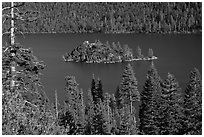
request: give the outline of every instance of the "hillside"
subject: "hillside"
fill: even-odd
[[[21,12],[22,11],[33,10],[39,13],[38,19],[34,22],[26,23],[20,22],[18,26],[18,30],[25,33],[94,33],[92,32],[103,33],[192,33],[201,32],[202,28],[202,4],[193,2],[167,3],[156,2],[152,3],[136,2],[120,2],[116,3],[112,2],[102,2],[104,3],[94,2],[89,3],[81,2],[68,2],[70,3],[62,2],[39,2],[26,2],[25,5],[19,8]],[[10,27],[8,21],[3,28],[3,33]],[[9,5],[9,3],[3,3],[3,7]]]

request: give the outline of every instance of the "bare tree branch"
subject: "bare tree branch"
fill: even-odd
[[[5,10],[11,9],[11,7],[4,7],[2,10],[2,11]]]
[[[17,31],[20,32],[23,36],[24,40],[25,38],[25,36],[23,32],[19,30]]]
[[[9,14],[11,13],[7,14],[3,14],[2,17],[6,17],[4,16],[9,17],[11,16]]]
[[[2,10],[2,11],[12,9],[10,8],[14,8],[18,10],[19,11],[17,8],[18,7],[25,5],[25,2],[22,3],[18,5],[16,5],[12,7],[4,7]]]
[[[14,7],[14,9],[15,9],[19,12],[20,12],[18,8]]]
[[[10,18],[5,18],[2,23],[3,25],[5,22],[6,21]]]
[[[2,37],[4,34],[10,34],[10,31],[9,31],[2,33]]]

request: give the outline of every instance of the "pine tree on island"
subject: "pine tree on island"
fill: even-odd
[[[149,49],[148,56],[150,58],[154,57],[153,56],[153,50],[151,49]]]
[[[141,49],[138,45],[136,52],[137,52],[136,57],[137,59],[141,59],[144,58],[144,55],[142,55]]]
[[[201,135],[202,133],[202,80],[201,75],[198,69],[194,68],[190,75],[190,80],[185,91],[184,98],[185,122],[185,134],[196,135]]]

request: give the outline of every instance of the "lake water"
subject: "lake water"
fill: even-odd
[[[24,39],[22,36],[18,36],[18,41],[26,47],[30,47],[34,50],[34,55],[38,57],[38,59],[44,61],[47,67],[43,70],[41,80],[44,86],[44,89],[51,100],[53,100],[54,96],[54,90],[57,90],[59,99],[61,103],[65,98],[65,76],[72,75],[76,77],[76,80],[79,84],[79,88],[82,88],[84,92],[84,96],[86,96],[88,88],[90,88],[91,84],[92,74],[94,74],[96,78],[99,77],[102,81],[104,92],[114,93],[116,91],[116,87],[120,84],[122,73],[127,63],[107,64],[89,64],[69,62],[63,62],[62,55],[70,51],[75,47],[79,45],[84,41],[88,40],[90,42],[94,42],[97,38],[104,44],[107,40],[110,43],[119,41],[122,44],[120,45],[127,44],[133,49],[133,52],[135,55],[137,46],[139,45],[144,55],[147,55],[149,47],[153,49],[154,53],[159,59],[154,61],[156,67],[162,79],[166,78],[168,72],[173,73],[176,77],[181,87],[185,88],[187,81],[188,83],[190,71],[196,66],[202,72],[202,35],[200,34],[149,34],[145,35],[139,34],[26,34]],[[137,61],[131,63],[134,69],[135,75],[138,81],[138,89],[141,91],[145,81],[147,72],[151,63],[147,61]]]

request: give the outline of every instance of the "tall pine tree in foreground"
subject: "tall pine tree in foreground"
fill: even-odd
[[[103,101],[104,100],[103,89],[102,83],[100,79],[98,78],[96,81],[94,76],[93,74],[93,76],[91,86],[91,91],[93,98],[94,103],[96,104],[100,102],[100,100]]]
[[[151,135],[155,135],[159,134],[159,129],[158,125],[159,121],[158,119],[159,117],[159,113],[158,115],[160,105],[159,100],[159,95],[161,91],[161,87],[160,84],[161,80],[155,67],[152,60],[150,68],[148,71],[147,75],[147,79],[145,83],[144,87],[141,93],[141,102],[140,106],[139,115],[140,124],[139,126],[140,134]]]
[[[69,134],[83,134],[84,131],[83,131],[85,124],[84,120],[85,116],[85,109],[83,101],[83,91],[78,89],[78,83],[76,81],[74,76],[68,76],[65,78],[66,82],[66,93],[67,91],[66,98],[66,104],[69,112],[70,112],[74,119],[75,123],[75,128],[76,128],[74,132]]]
[[[137,134],[136,120],[135,117],[136,112],[135,111],[135,107],[133,106],[134,102],[139,101],[140,101],[140,96],[139,92],[137,88],[137,82],[132,66],[129,64],[128,64],[125,69],[123,73],[121,83],[119,87],[116,92],[116,99],[118,106],[119,111],[118,109],[120,119],[119,134],[123,134],[124,135],[128,134],[129,135],[133,134]]]
[[[85,121],[85,133],[83,134],[87,135],[91,135],[92,133],[92,120],[93,122],[92,118],[93,120],[94,110],[94,105],[92,93],[90,89],[88,91],[87,100],[87,104],[85,110],[86,117],[84,118],[86,118]]]
[[[94,76],[93,77],[91,86],[91,90],[88,91],[88,100],[86,110],[87,117],[85,118],[87,119],[85,129],[85,134],[92,135],[103,135],[108,134],[108,130],[106,126],[105,111],[105,106],[102,101],[104,97],[103,96],[102,84],[99,78],[96,82]]]
[[[202,133],[202,81],[201,76],[199,70],[195,68],[191,73],[190,76],[190,80],[185,91],[184,100],[185,118],[185,125],[186,129],[185,130],[185,134],[196,135],[201,135]]]
[[[112,110],[115,108],[111,108],[113,104],[111,102],[111,95],[107,93],[105,93],[103,105],[103,107],[102,111],[104,116],[105,122],[106,133],[109,134],[116,134],[117,130],[117,128],[116,121],[114,116],[115,110]]]
[[[119,91],[117,91],[118,97],[117,95],[118,104],[121,104],[121,107],[126,104],[130,106],[131,107],[135,101],[140,101],[140,96],[139,92],[137,88],[137,81],[132,67],[129,63],[124,70],[124,73],[123,71],[121,82]]]
[[[161,120],[160,127],[160,133],[158,134],[170,135],[174,135],[183,134],[182,131],[183,125],[184,120],[182,103],[183,101],[181,96],[180,89],[179,85],[175,78],[172,74],[168,73],[168,75],[166,79],[162,84],[162,90],[161,99],[162,97],[160,104],[161,102],[161,111],[163,111],[163,113],[161,113],[160,120]]]

